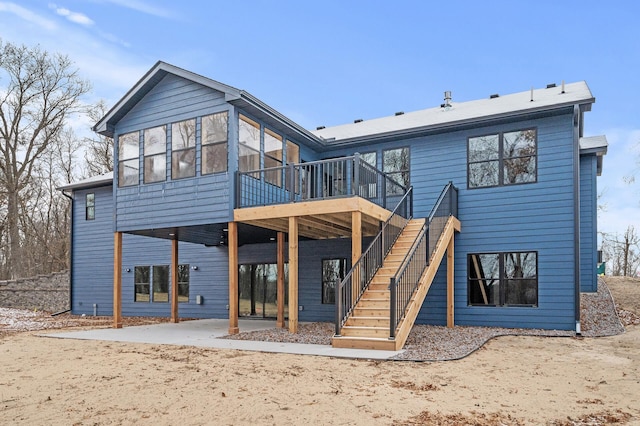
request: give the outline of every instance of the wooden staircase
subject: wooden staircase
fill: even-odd
[[[340,348],[372,349],[385,350],[398,350],[403,347],[441,262],[453,237],[455,231],[460,231],[460,223],[455,217],[449,217],[447,224],[438,241],[429,265],[425,270],[411,300],[399,325],[396,329],[396,338],[390,339],[390,293],[389,288],[390,280],[397,272],[416,238],[425,223],[425,219],[414,219],[409,222],[385,259],[382,266],[375,275],[342,328],[340,335],[332,337],[332,346]]]

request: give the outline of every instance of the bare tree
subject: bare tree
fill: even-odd
[[[4,238],[6,242],[4,257],[6,272],[9,278],[14,278],[29,272],[22,263],[20,256],[25,234],[21,226],[21,215],[26,214],[26,193],[34,184],[33,174],[39,160],[50,147],[59,141],[59,137],[69,116],[83,110],[79,98],[90,90],[90,84],[79,77],[67,56],[42,51],[39,47],[32,48],[5,43],[0,40],[0,78],[7,81],[6,86],[0,90],[0,190],[6,199],[6,209]]]
[[[603,250],[608,267],[612,275],[617,276],[626,276],[637,277],[640,273],[640,239],[633,226],[629,226],[622,236],[607,234],[603,234]]]
[[[89,176],[94,176],[103,174],[108,172],[113,171],[113,158],[114,146],[113,139],[100,135],[94,133],[94,137],[85,137],[83,141],[86,148],[85,153],[85,159]],[[97,104],[91,107],[87,113],[92,122],[95,123],[105,116],[108,110],[107,106],[104,100],[100,100]]]

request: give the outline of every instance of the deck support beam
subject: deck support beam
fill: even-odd
[[[171,249],[171,320],[169,320],[173,323],[179,323],[178,310],[178,252],[178,240],[173,238]]]
[[[278,232],[277,236],[277,309],[276,328],[285,328],[284,316],[285,304],[284,305],[285,297],[284,266],[285,252],[285,241],[283,232]]]
[[[288,235],[289,239],[288,244],[289,266],[289,298],[288,302],[289,306],[289,331],[292,333],[297,333],[298,327],[298,231],[299,219],[295,216],[291,216],[289,219]]]
[[[122,328],[122,232],[114,232],[114,262],[113,285],[113,328]]]
[[[238,235],[237,222],[228,222],[228,249],[229,297],[229,334],[239,334],[238,319],[238,299],[239,295],[238,284]]]
[[[351,213],[352,229],[352,245],[351,252],[352,250],[351,266],[353,267],[361,257],[362,253],[362,213],[359,211],[354,211]],[[354,270],[352,282],[352,303],[356,302],[358,295],[358,291],[360,284],[359,270]]]
[[[454,328],[454,234],[452,234],[449,241],[446,254],[447,260],[447,328]]]

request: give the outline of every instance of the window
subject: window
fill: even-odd
[[[372,166],[372,167],[377,168],[377,153],[375,152],[370,152],[366,153],[360,154],[360,158],[365,162]]]
[[[134,302],[150,302],[150,266],[136,266],[134,269]]]
[[[273,168],[282,167],[283,163],[283,141],[282,137],[268,129],[265,129],[264,136],[264,168]],[[282,169],[266,172],[265,180],[269,183],[280,187],[282,183]]]
[[[188,264],[182,264],[178,266],[178,302],[189,302],[189,281],[190,277],[189,266]]]
[[[161,265],[159,266],[153,266],[152,272],[153,272],[152,280],[153,284],[153,297],[152,302],[164,303],[169,301],[169,282],[170,284],[169,265]]]
[[[170,269],[169,265],[159,265],[154,266],[136,266],[134,269],[134,302],[150,302],[165,303],[169,302],[170,274]],[[182,264],[178,266],[178,302],[189,302],[189,279],[190,277],[188,264]]]
[[[385,150],[383,152],[383,172],[387,174],[392,179],[404,188],[408,188],[410,183],[409,179],[410,173],[409,148],[401,148]],[[387,195],[401,195],[405,192],[400,186],[387,183]]]
[[[93,193],[87,193],[86,195],[86,199],[85,203],[86,207],[86,220],[94,220],[95,218],[95,194]]]
[[[134,132],[118,135],[118,186],[121,187],[136,185],[139,183],[139,132]]]
[[[260,125],[254,121],[240,114],[239,121],[239,172],[248,171],[260,169]]]
[[[364,198],[371,199],[376,198],[378,194],[377,185],[378,187],[378,174],[366,166],[361,168],[359,178],[360,179],[359,196]],[[360,159],[365,163],[377,169],[377,152],[369,152],[367,153],[360,154]]]
[[[335,292],[336,284],[344,278],[347,271],[347,258],[340,258],[336,259],[326,259],[322,260],[322,304],[335,304]]]
[[[287,139],[286,144],[286,164],[300,164],[300,150],[299,146],[295,143]],[[294,173],[293,180],[294,178],[295,193],[300,193],[299,183],[300,177],[299,172],[297,169]],[[288,169],[285,174],[285,187],[287,191],[291,191],[291,174]],[[303,180],[305,177],[303,175]]]
[[[162,125],[154,128],[144,130],[144,183],[152,183],[166,180],[166,126]]]
[[[530,129],[468,138],[468,188],[490,187],[537,182],[537,137],[535,129]]]
[[[510,252],[508,253],[496,253],[472,254],[468,255],[468,305],[497,306],[538,306],[537,252]]]
[[[202,159],[201,171],[202,175],[227,171],[228,141],[228,112],[223,112],[202,117],[201,128]]]
[[[196,139],[196,119],[191,119],[172,124],[171,140],[172,150],[172,179],[177,179],[191,177],[195,177],[196,153],[196,149],[195,145]]]

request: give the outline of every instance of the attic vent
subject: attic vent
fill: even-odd
[[[319,126],[315,129],[317,130],[321,130],[327,128],[324,126]]]
[[[490,94],[490,99],[494,99],[499,97],[499,94],[492,94],[491,96]]]
[[[555,88],[556,86],[556,84],[554,83],[550,83],[552,84],[547,84],[546,88],[548,89],[551,88]]]
[[[399,116],[404,114],[404,112],[402,111],[398,111],[400,112],[396,112],[395,115],[395,116]]]
[[[451,91],[445,91],[444,94],[444,101],[445,101],[442,105],[441,103],[441,108],[443,108],[446,110],[450,109],[452,105],[451,104],[451,99],[452,99],[451,95]]]
[[[354,120],[354,123],[359,123],[363,121],[363,119],[358,119]]]

